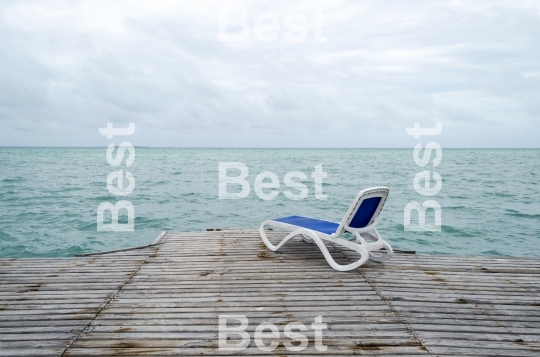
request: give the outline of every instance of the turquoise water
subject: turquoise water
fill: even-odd
[[[179,231],[194,231],[217,227],[257,228],[262,220],[295,214],[300,214],[338,221],[358,191],[363,188],[381,185],[391,188],[390,196],[380,219],[379,231],[394,247],[428,253],[505,256],[540,256],[540,188],[538,184],[540,168],[539,150],[461,150],[443,149],[442,163],[435,169],[443,178],[443,189],[433,197],[442,207],[442,232],[405,232],[403,228],[403,209],[409,201],[423,202],[427,198],[419,195],[413,188],[413,177],[422,169],[413,162],[412,149],[366,150],[202,149],[136,148],[135,162],[129,169],[136,179],[136,189],[126,199],[134,204],[136,217],[134,232],[97,232],[96,211],[99,204],[108,201],[115,204],[119,198],[110,194],[106,187],[106,178],[113,169],[106,161],[105,148],[0,148],[0,257],[55,257],[127,247],[150,243],[162,230]],[[263,171],[271,171],[277,174],[283,187],[283,176],[290,171],[302,171],[307,175],[309,192],[306,199],[297,201],[289,200],[281,193],[272,201],[263,201],[253,193],[254,176]],[[251,171],[247,179],[253,189],[247,198],[238,200],[218,200],[218,162],[237,162],[245,163]],[[319,163],[328,175],[323,187],[327,200],[316,199],[310,174]]]

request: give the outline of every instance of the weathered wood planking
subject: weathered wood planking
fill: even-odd
[[[540,356],[540,259],[506,259],[397,254],[389,261],[382,264],[371,262],[354,271],[340,273],[331,269],[316,246],[295,240],[274,253],[266,248],[255,230],[226,230],[194,233],[167,233],[157,245],[134,250],[70,259],[26,259],[0,260],[0,355],[108,356],[149,355],[227,355],[218,349],[218,314],[239,314],[248,316],[252,343],[241,355],[272,355],[259,350],[253,342],[254,328],[262,322],[268,321],[278,325],[281,331],[288,322],[297,321],[309,326],[319,314],[329,326],[322,335],[328,350],[322,353],[314,348],[312,329],[305,332],[311,341],[302,355],[437,356]],[[354,259],[354,253],[334,247],[331,251],[335,259],[341,264]],[[281,342],[274,355],[290,355]]]
[[[155,247],[114,254],[71,259],[0,259],[0,356],[60,356],[84,330],[115,295],[134,274],[150,255],[159,249]]]

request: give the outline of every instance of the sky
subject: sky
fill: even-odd
[[[111,142],[97,130],[107,125],[126,126],[133,121],[137,129],[128,141],[140,146],[201,147],[413,148],[416,143],[433,140],[448,148],[540,148],[540,1],[316,1],[123,1],[78,1],[28,0],[0,2],[0,146],[106,146]],[[416,123],[428,128],[442,123],[441,135],[416,139],[405,132]]]

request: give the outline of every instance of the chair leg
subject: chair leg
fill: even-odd
[[[385,241],[383,241],[383,245],[387,252],[383,252],[379,250],[369,252],[369,259],[374,260],[372,261],[382,262],[387,260],[391,258],[393,254],[393,251],[390,245]]]
[[[365,263],[369,258],[369,252],[359,244],[347,245],[347,247],[360,253],[360,259],[353,263],[345,265],[341,265],[335,262],[335,261],[329,252],[322,239],[313,231],[306,229],[299,229],[289,233],[276,247],[271,243],[266,236],[264,228],[268,223],[263,221],[259,229],[260,236],[265,244],[270,250],[275,251],[285,244],[290,239],[298,235],[302,235],[308,237],[316,243],[330,266],[337,271],[346,271],[354,269]]]
[[[374,235],[368,232],[362,233],[368,235],[376,241],[374,242],[367,243],[361,235],[360,233],[355,232],[354,234],[357,242],[358,242],[369,251],[370,259],[378,262],[382,262],[391,258],[393,254],[393,251],[390,245],[384,240],[381,237],[376,229],[373,229]],[[380,250],[384,248],[386,252]]]

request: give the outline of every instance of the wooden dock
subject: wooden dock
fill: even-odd
[[[225,314],[246,315],[249,319],[250,345],[238,355],[443,356],[540,356],[540,260],[532,259],[439,256],[396,253],[390,261],[381,264],[370,262],[359,269],[343,273],[331,269],[316,246],[293,240],[275,254],[265,247],[255,230],[226,230],[207,232],[164,234],[157,244],[126,251],[65,259],[0,259],[0,356],[52,356],[225,355],[233,353],[218,349],[218,316]],[[319,314],[328,328],[322,332],[327,351],[315,349],[312,330],[304,331],[310,342],[305,350],[293,353],[284,348],[283,326],[296,320],[308,327]],[[261,351],[253,342],[254,328],[265,320],[277,325],[282,333],[279,346],[272,352]],[[334,247],[331,253],[340,264],[355,257]]]

